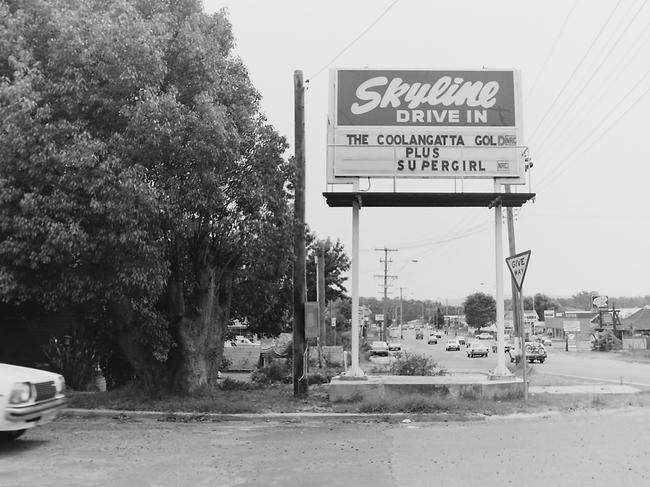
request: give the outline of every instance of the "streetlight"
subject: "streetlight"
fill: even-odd
[[[403,317],[402,296],[402,287],[400,287],[400,336],[402,340],[403,338]],[[396,274],[396,278],[398,278],[400,274],[409,263],[415,263],[419,262],[418,259],[410,259],[412,260],[406,262],[400,269]]]

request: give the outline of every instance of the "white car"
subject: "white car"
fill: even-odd
[[[460,351],[460,343],[455,339],[448,339],[446,343],[445,350],[448,351],[455,350]]]
[[[65,403],[65,381],[62,375],[41,370],[0,363],[0,440],[9,440],[17,438],[25,432],[25,430],[51,421],[55,418],[59,410]]]
[[[374,341],[371,343],[370,354],[368,355],[372,356],[376,355],[379,356],[389,356],[389,349],[388,344],[384,341]]]
[[[475,356],[484,357],[488,357],[488,346],[483,343],[478,341],[471,343],[467,350],[467,356],[470,358],[474,358]]]

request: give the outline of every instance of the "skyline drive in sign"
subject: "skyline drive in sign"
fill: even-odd
[[[479,71],[367,70],[331,70],[330,111],[328,119],[328,183],[349,182],[351,178],[365,177],[390,178],[520,178],[523,174],[524,150],[521,131],[520,75],[515,71]]]
[[[523,283],[527,269],[531,251],[529,250],[510,257],[506,258],[506,263],[515,282],[519,292],[521,292]]]

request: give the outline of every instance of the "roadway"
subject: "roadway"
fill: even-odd
[[[535,363],[533,367],[539,373],[581,380],[630,385],[637,387],[650,387],[650,364],[629,362],[618,360],[615,352],[566,352],[561,342],[555,342],[553,346],[546,347],[548,355],[547,360],[542,364]],[[428,334],[425,330],[424,340],[415,340],[415,330],[405,330],[402,342],[403,349],[407,351],[426,354],[433,357],[440,366],[451,371],[464,372],[486,372],[497,367],[497,355],[491,352],[491,342],[489,342],[490,353],[487,358],[478,357],[474,358],[467,358],[465,347],[461,346],[461,351],[445,351],[446,338],[454,338],[453,331],[451,336],[443,336],[436,345],[427,345]]]
[[[338,485],[383,487],[524,485],[528,487],[567,486],[650,486],[650,441],[650,410],[639,408],[588,414],[562,414],[491,419],[482,421],[420,423],[416,420],[398,424],[367,422],[309,421],[294,423],[246,421],[231,423],[176,423],[123,418],[65,419],[35,429],[13,443],[0,445],[0,484],[15,487],[30,487],[43,485],[101,487],[142,486],[252,486],[325,486]]]

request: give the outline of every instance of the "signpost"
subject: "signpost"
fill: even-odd
[[[528,250],[505,259],[513,280],[520,294],[523,303],[523,294],[522,289],[531,253],[532,251]],[[527,402],[528,388],[527,384],[525,343],[525,326],[521,326],[521,352],[523,370],[524,396],[525,402]]]
[[[359,326],[358,313],[359,215],[362,204],[370,206],[483,206],[494,209],[498,349],[500,353],[496,368],[490,372],[490,379],[503,379],[513,376],[506,367],[504,358],[503,265],[501,214],[502,207],[519,206],[532,197],[533,193],[503,193],[502,185],[526,184],[527,150],[523,143],[523,117],[520,72],[513,70],[331,69],[330,74],[330,102],[327,123],[327,181],[329,185],[351,184],[352,192],[324,192],[330,206],[350,206],[352,210],[352,367],[345,375],[350,379],[366,378],[358,365],[357,341]],[[494,181],[494,193],[425,193],[399,192],[396,181],[408,179],[453,179],[462,181],[469,178]],[[392,179],[393,191],[389,193],[360,191],[360,178]]]

